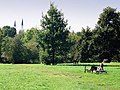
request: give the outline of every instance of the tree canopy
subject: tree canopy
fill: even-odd
[[[56,6],[52,3],[51,2],[50,7],[45,15],[44,14],[42,15],[41,24],[41,29],[37,28],[33,28],[23,31],[22,32],[17,34],[15,27],[5,26],[2,28],[0,28],[0,63],[12,63],[16,64],[27,63],[25,64],[34,63],[41,63],[49,65],[54,65],[58,63],[62,63],[83,62],[101,62],[105,59],[109,62],[113,61],[116,62],[120,62],[120,12],[115,9],[111,7],[107,7],[103,9],[103,11],[99,16],[97,23],[93,29],[91,29],[88,25],[86,28],[82,28],[79,32],[70,32],[70,28],[68,26],[68,20],[65,20],[64,15],[60,10],[58,10]]]
[[[60,60],[65,59],[66,56],[65,56],[67,52],[67,42],[68,44],[67,40],[68,34],[69,32],[67,27],[66,29],[67,23],[68,22],[64,20],[63,13],[62,13],[52,4],[50,4],[50,9],[48,10],[46,15],[43,15],[43,19],[41,20],[41,24],[42,28],[46,33],[43,40],[45,44],[46,50],[46,51],[48,55],[45,60],[45,63],[48,64],[52,64],[53,64],[53,65],[57,63],[57,60]],[[49,60],[49,62],[49,63],[48,62],[48,61],[46,63],[46,59],[47,60]]]

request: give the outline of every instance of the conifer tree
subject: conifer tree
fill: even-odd
[[[67,45],[67,39],[69,31],[68,32],[67,24],[68,26],[67,21],[67,19],[65,22],[64,18],[63,13],[60,13],[62,12],[58,10],[54,5],[55,4],[50,4],[50,9],[48,10],[46,15],[43,15],[41,22],[42,29],[43,29],[46,34],[45,35],[43,40],[45,44],[46,51],[48,55],[46,56],[45,61],[46,64],[50,64],[54,65],[58,63],[56,62],[62,61],[60,60],[65,59],[68,48],[67,47],[68,43]]]

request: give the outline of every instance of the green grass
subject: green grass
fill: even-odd
[[[35,64],[31,65],[21,64],[17,65],[7,64],[1,64],[0,67],[0,90],[120,90],[120,63],[112,63],[108,64],[105,64],[107,65],[103,68],[109,73],[105,74],[100,74],[84,73],[84,66],[81,66],[84,64],[79,64],[78,66],[70,65],[71,64],[67,65],[50,66]],[[90,66],[87,66],[87,68],[90,68]],[[93,64],[96,65],[96,63]]]

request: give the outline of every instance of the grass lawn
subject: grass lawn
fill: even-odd
[[[0,90],[120,90],[120,63],[111,63],[109,64],[105,64],[107,65],[103,68],[109,72],[106,74],[84,73],[84,66],[83,66],[79,64],[78,66],[66,65],[49,66],[37,64],[20,64],[16,65],[10,64],[0,64]],[[90,68],[90,66],[87,66],[87,68]]]

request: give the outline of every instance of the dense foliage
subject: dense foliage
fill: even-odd
[[[62,63],[73,62],[77,63],[78,62],[102,62],[105,58],[107,62],[115,61],[116,62],[120,62],[120,12],[117,12],[116,9],[110,7],[104,8],[98,19],[98,21],[94,29],[90,29],[88,26],[85,28],[81,28],[83,29],[79,31],[81,32],[70,32],[69,29],[67,20],[64,19],[64,17],[63,13],[56,8],[53,4],[50,4],[50,7],[46,14],[42,16],[41,23],[41,25],[42,29],[32,28],[24,32],[20,32],[16,35],[16,30],[14,27],[6,26],[0,29],[0,63],[13,63],[17,64],[22,63],[39,63],[50,64],[54,65],[58,63]]]
[[[58,10],[55,6],[54,7],[52,3],[50,6],[50,8],[47,13],[47,15],[43,16],[43,19],[41,21],[41,25],[44,31],[45,33],[46,31],[46,35],[42,38],[44,38],[43,40],[44,44],[47,54],[44,59],[46,60],[44,62],[47,64],[53,64],[53,65],[57,63],[58,62],[63,62],[63,60],[66,60],[66,55],[68,51],[67,44],[68,46],[68,42],[67,39],[69,31],[68,30],[66,27],[67,25],[67,21],[64,21],[64,19],[63,14],[59,11]]]
[[[120,59],[120,16],[119,12],[115,11],[117,10],[110,7],[108,7],[102,10],[104,11],[101,13],[95,28],[93,30],[89,30],[91,29],[87,27],[87,29],[83,29],[81,32],[81,38],[77,44],[77,49],[78,51],[75,52],[78,54],[78,55],[80,62],[102,62],[104,58],[105,60],[106,58],[107,62],[115,61],[119,61]],[[79,54],[78,52],[79,51]]]

